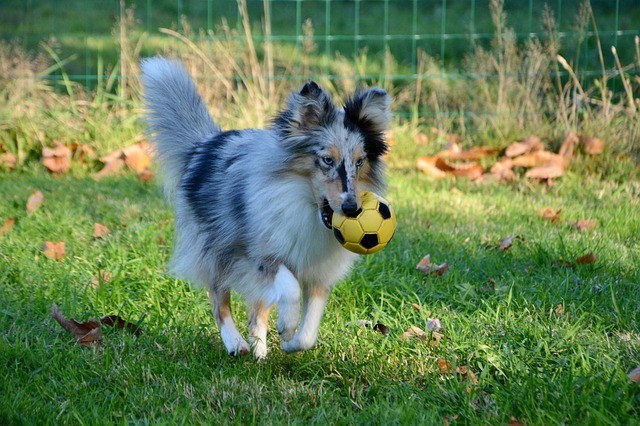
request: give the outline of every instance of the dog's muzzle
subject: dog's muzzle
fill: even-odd
[[[333,211],[331,208],[327,199],[324,199],[323,204],[320,210],[320,214],[322,222],[325,226],[326,227],[330,230],[332,229],[332,221]]]

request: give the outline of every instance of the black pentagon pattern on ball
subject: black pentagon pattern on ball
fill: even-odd
[[[333,232],[335,237],[341,245],[345,243],[345,240],[342,234],[338,228],[333,228]]]
[[[383,219],[386,220],[390,218],[391,218],[391,212],[388,205],[384,204],[386,203],[379,202],[378,207],[378,211]]]
[[[360,243],[365,249],[371,249],[377,246],[379,242],[378,243],[378,238],[377,234],[365,234],[361,240]]]

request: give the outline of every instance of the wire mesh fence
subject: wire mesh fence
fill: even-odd
[[[138,52],[142,55],[154,54],[168,37],[160,28],[169,28],[181,32],[189,30],[193,39],[215,39],[224,25],[237,29],[243,27],[242,3],[247,8],[252,40],[257,45],[277,45],[289,50],[291,63],[303,61],[300,51],[313,50],[320,65],[316,70],[329,80],[344,78],[345,69],[330,66],[337,57],[352,62],[355,76],[360,79],[394,81],[404,84],[415,84],[418,79],[438,78],[471,80],[493,74],[498,78],[501,71],[488,69],[481,72],[472,65],[482,51],[499,48],[507,36],[526,50],[528,41],[555,39],[558,54],[567,59],[579,79],[587,79],[607,73],[625,72],[637,76],[639,66],[640,3],[635,0],[550,0],[546,2],[530,0],[248,0],[136,0],[84,1],[4,0],[0,6],[1,36],[5,39],[18,39],[25,47],[36,46],[41,40],[53,38],[56,53],[65,63],[67,77],[91,88],[104,78],[104,68],[122,59],[121,41],[114,40],[114,28],[130,14],[133,30],[126,35],[140,41]],[[432,58],[435,66],[428,69],[421,67],[421,52]],[[302,79],[307,76],[275,73],[266,78]],[[139,37],[144,32],[156,42],[147,43]],[[237,30],[231,37],[245,38],[247,34]],[[614,45],[618,60],[625,68],[616,65],[616,58],[610,50]],[[559,75],[569,79],[567,71],[559,67]],[[127,78],[125,69],[116,78]],[[393,66],[388,66],[388,57],[393,59]],[[63,78],[53,73],[50,78]]]

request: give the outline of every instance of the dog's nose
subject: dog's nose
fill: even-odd
[[[343,202],[341,206],[341,208],[343,212],[346,216],[350,216],[355,215],[358,210],[357,202],[356,201],[355,197],[347,197]]]

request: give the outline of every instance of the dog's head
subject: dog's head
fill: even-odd
[[[345,104],[343,108],[337,108],[332,102],[328,94],[313,82],[309,82],[297,93],[293,93],[289,99],[288,108],[280,114],[275,123],[282,136],[285,147],[290,153],[291,160],[289,166],[291,171],[309,177],[324,222],[329,228],[332,210],[348,215],[357,211],[361,205],[360,192],[364,190],[381,193],[384,189],[384,165],[381,157],[389,150],[383,132],[388,129],[391,117],[390,110],[391,98],[383,89],[375,88],[356,92]]]

